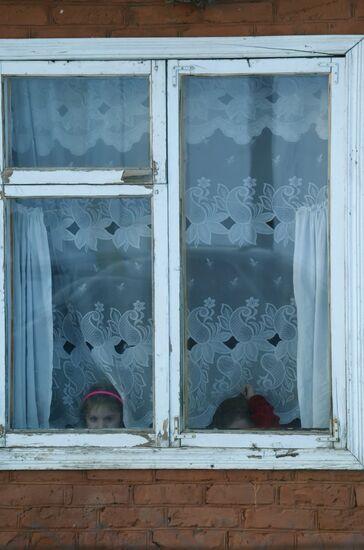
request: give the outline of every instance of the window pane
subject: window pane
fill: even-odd
[[[11,249],[11,264],[8,269],[12,284],[8,305],[9,313],[9,348],[10,414],[12,427],[33,429],[37,428],[94,427],[85,422],[84,397],[93,390],[110,391],[117,395],[97,394],[102,405],[111,400],[120,412],[118,394],[123,402],[123,422],[126,428],[147,428],[152,425],[153,395],[152,357],[151,216],[150,200],[145,198],[118,199],[13,199],[8,207],[9,245]]]
[[[327,199],[328,133],[328,81],[326,76],[306,76],[184,77],[182,91],[182,145],[185,203],[184,251],[187,311],[185,326],[185,380],[188,393],[185,422],[189,428],[235,428],[292,426],[306,428],[328,428],[330,413],[329,336],[328,321]]]
[[[26,78],[13,77],[6,80],[8,110],[7,131],[8,154],[7,165],[15,167],[146,167],[150,166],[149,123],[150,116],[149,99],[149,79],[145,77],[116,77],[102,78],[68,77],[48,78],[44,77]]]

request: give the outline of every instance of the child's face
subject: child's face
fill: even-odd
[[[108,404],[99,403],[91,406],[86,414],[85,418],[86,422],[87,428],[94,429],[121,428],[121,412]]]

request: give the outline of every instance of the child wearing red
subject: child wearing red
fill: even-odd
[[[215,413],[212,421],[208,428],[223,429],[247,429],[256,427],[267,429],[280,427],[280,420],[278,416],[273,413],[273,408],[262,395],[256,395],[251,385],[245,385],[242,389],[241,393],[236,397],[227,399],[220,404]]]

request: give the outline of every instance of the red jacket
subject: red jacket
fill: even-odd
[[[249,412],[252,420],[257,428],[274,428],[279,427],[280,423],[280,418],[274,414],[272,406],[268,402],[262,395],[255,395],[248,400]]]

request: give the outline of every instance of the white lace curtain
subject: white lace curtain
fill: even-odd
[[[11,157],[8,161],[11,166],[98,166],[102,167],[117,166],[149,166],[149,80],[145,77],[136,77],[82,78],[78,77],[58,78],[9,78],[11,117],[9,127],[11,146]]]
[[[47,427],[49,416],[51,427],[79,426],[80,422],[79,412],[82,398],[91,385],[111,382],[124,399],[124,420],[126,427],[148,427],[152,422],[153,399],[152,386],[152,321],[150,200],[142,198],[130,199],[28,199],[13,201],[14,280],[13,284],[14,308],[11,312],[14,326],[14,426],[24,428]]]
[[[13,302],[9,304],[12,320],[13,342],[12,350],[13,404],[13,425],[17,428],[48,428],[52,395],[53,353],[52,287],[51,265],[47,234],[43,219],[43,211],[39,208],[27,208],[17,205],[13,212],[12,221],[15,237],[14,242],[12,272],[14,289]]]
[[[299,418],[305,428],[328,427],[329,411],[327,396],[329,392],[329,375],[327,362],[317,369],[317,359],[303,360],[304,345],[310,346],[311,337],[302,327],[301,300],[309,301],[322,337],[320,352],[314,343],[316,357],[328,352],[328,328],[324,303],[327,298],[327,274],[322,266],[322,277],[326,284],[317,295],[312,287],[302,286],[303,278],[293,287],[293,258],[311,258],[316,249],[316,241],[305,236],[306,227],[299,230],[300,239],[297,243],[296,220],[301,208],[320,212],[327,194],[327,78],[318,76],[266,76],[262,77],[226,77],[186,78],[183,93],[183,134],[185,138],[185,165],[186,227],[185,240],[187,264],[186,279],[189,315],[186,339],[186,362],[188,382],[188,425],[194,429],[208,426],[219,402],[236,394],[248,382],[273,405],[283,425]],[[322,395],[322,415],[306,415],[310,405],[303,403],[307,394]],[[322,263],[327,262],[327,251],[321,246]],[[313,368],[316,380],[309,379]],[[311,257],[301,243],[311,250]],[[327,221],[322,221],[320,232]]]
[[[321,303],[322,313],[315,312],[315,322],[323,330],[325,286],[317,296],[310,285],[300,293],[296,286],[307,277],[297,271],[299,246],[296,223],[301,208],[317,210],[327,199],[327,76],[184,77],[182,112],[185,159],[185,230],[187,303],[186,358],[188,389],[187,424],[194,429],[207,427],[219,402],[237,393],[245,382],[267,397],[284,424],[300,416],[305,427],[327,427],[328,409],[305,420],[306,391],[312,394],[312,404],[328,392],[328,370],[315,370],[315,383],[308,384],[308,373],[300,359],[310,336],[296,336],[302,324],[297,296],[303,295],[313,303]],[[150,204],[144,200],[74,199],[56,200],[17,201],[18,206],[43,212],[48,238],[52,270],[53,332],[53,391],[51,425],[77,424],[80,399],[88,387],[104,376],[112,380],[126,400],[126,426],[145,427],[152,423],[152,328]],[[113,151],[130,152],[137,166],[149,161],[149,108],[147,79],[10,79],[12,115],[10,130],[14,164],[21,166],[78,166],[80,161],[103,166],[117,165],[128,157],[113,156]],[[14,243],[21,240],[14,225]],[[42,249],[34,239],[27,246]],[[321,352],[311,351],[326,365]],[[295,291],[292,283],[295,268]]]
[[[327,428],[329,424],[330,410],[329,333],[328,277],[327,205],[324,204],[318,207],[302,207],[297,210],[294,261],[294,289],[297,307],[297,377],[298,395],[302,428]]]
[[[230,138],[236,143],[242,145],[248,144],[262,133],[264,129],[269,129],[273,135],[282,137],[286,142],[296,142],[313,127],[319,138],[326,140],[328,135],[327,114],[327,86],[323,86],[323,79],[310,76],[288,77],[215,77],[194,77],[184,97],[185,103],[185,139],[188,144],[198,144],[209,138],[217,131]]]

